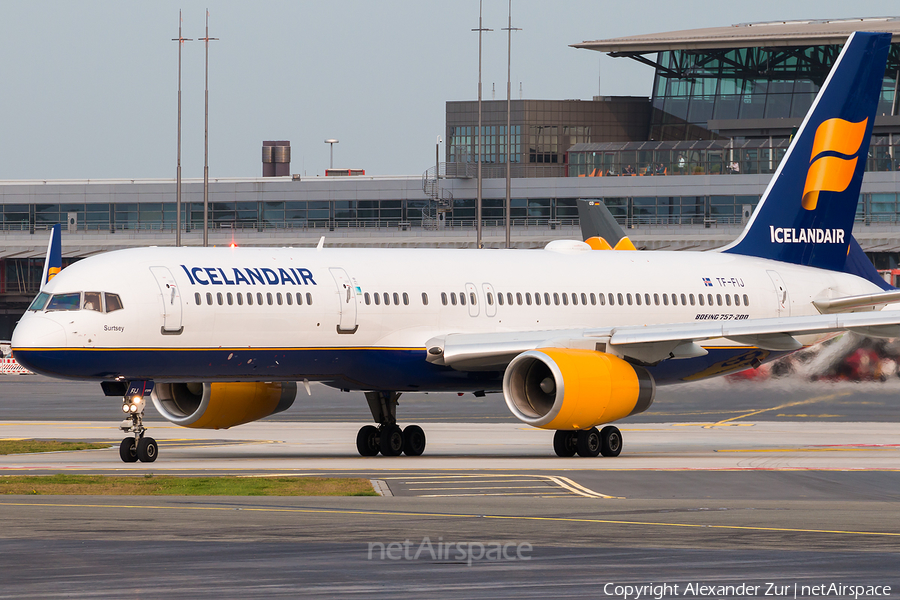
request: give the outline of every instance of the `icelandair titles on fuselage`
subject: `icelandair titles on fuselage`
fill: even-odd
[[[310,270],[305,268],[280,268],[276,269],[268,268],[245,268],[193,267],[189,268],[184,265],[180,265],[188,277],[192,285],[238,285],[242,284],[251,285],[317,285]]]
[[[803,228],[799,229],[789,228],[776,228],[770,225],[770,241],[773,243],[835,243],[844,244],[845,233],[844,229],[839,229]]]

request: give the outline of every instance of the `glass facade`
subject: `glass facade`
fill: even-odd
[[[645,176],[682,175],[773,174],[789,146],[789,139],[751,139],[747,140],[712,140],[692,142],[665,142],[585,144],[569,149],[568,176],[573,177],[628,175]],[[900,136],[872,136],[866,171],[879,172],[900,170]]]
[[[448,127],[449,153],[449,162],[458,163],[467,163],[478,162],[478,148],[477,127],[462,126],[460,127]],[[484,137],[482,141],[484,152],[483,164],[506,164],[506,125],[482,125],[482,131]],[[512,163],[522,163],[522,125],[511,125],[510,154]]]
[[[786,118],[801,118],[805,115],[841,49],[841,44],[805,47],[751,48],[708,50],[680,50],[659,52],[652,91],[652,110],[650,140],[684,140],[715,139],[719,137],[718,132],[708,126],[708,121]],[[900,46],[892,44],[890,52],[877,114],[891,115],[895,100],[898,69],[900,65]]]

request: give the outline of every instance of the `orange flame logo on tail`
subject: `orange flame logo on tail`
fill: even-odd
[[[842,192],[850,185],[859,158],[855,155],[862,145],[868,118],[856,124],[836,117],[823,122],[817,129],[810,158],[811,163],[804,188],[801,204],[804,209],[812,211],[816,208],[820,191]],[[848,158],[837,156],[819,156],[826,152],[832,152],[844,155]]]

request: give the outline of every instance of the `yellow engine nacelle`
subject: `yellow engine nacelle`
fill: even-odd
[[[225,429],[257,420],[288,409],[296,397],[297,387],[295,382],[226,382],[198,383],[157,383],[152,391],[151,398],[156,408],[165,419],[183,427],[209,429]]]
[[[507,404],[513,414],[527,424],[540,428],[560,430],[580,430],[607,423],[648,410],[654,398],[656,385],[647,369],[631,364],[613,355],[590,350],[548,348],[524,352],[511,361],[504,375],[503,392]]]

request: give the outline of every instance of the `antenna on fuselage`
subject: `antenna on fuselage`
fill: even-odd
[[[323,249],[324,246],[325,236],[321,236],[319,241],[316,247],[317,251]]]

